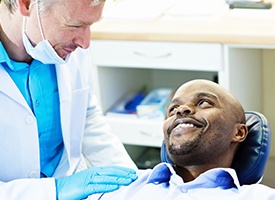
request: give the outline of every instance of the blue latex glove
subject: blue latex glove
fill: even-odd
[[[107,167],[92,167],[88,169],[82,171],[66,177],[55,179],[56,187],[56,191],[57,199],[62,200],[70,200],[70,199],[74,200],[86,198],[88,196],[95,193],[111,192],[117,189],[122,185],[128,185],[138,178],[135,171],[131,169],[117,166],[109,166]]]

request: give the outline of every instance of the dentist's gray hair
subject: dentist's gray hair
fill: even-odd
[[[39,11],[41,14],[45,11],[48,10],[54,6],[53,5],[65,0],[37,0],[37,1],[39,5]],[[4,3],[11,13],[14,13],[18,5],[17,4],[17,0],[0,0],[0,3]],[[95,6],[103,2],[105,2],[105,0],[91,0],[91,2],[90,6]],[[30,6],[31,6],[36,3],[36,0],[30,0]],[[77,0],[79,1],[81,0]]]

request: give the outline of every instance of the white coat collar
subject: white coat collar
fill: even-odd
[[[8,96],[12,99],[17,102],[23,106],[31,113],[33,113],[32,112],[29,106],[25,100],[19,89],[18,89],[16,85],[4,68],[0,63],[0,91],[2,92]]]

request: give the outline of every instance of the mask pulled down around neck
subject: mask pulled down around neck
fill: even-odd
[[[25,48],[27,52],[32,58],[41,62],[45,64],[66,64],[66,61],[61,58],[56,52],[48,41],[49,40],[45,40],[45,39],[41,41],[34,47],[31,43],[25,32],[23,30],[23,41]]]

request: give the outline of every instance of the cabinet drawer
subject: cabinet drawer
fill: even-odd
[[[116,134],[124,144],[129,144],[145,146],[160,147],[162,143],[163,139],[163,134],[162,127],[163,123],[161,120],[161,122],[154,120],[147,120],[116,118],[107,116],[108,121],[111,126],[112,130],[112,132]]]
[[[192,70],[211,71],[218,71],[222,65],[222,44],[202,43],[191,43],[169,42],[122,41],[91,40],[91,46],[93,58],[93,62],[98,66],[128,67],[145,68],[170,69]]]

